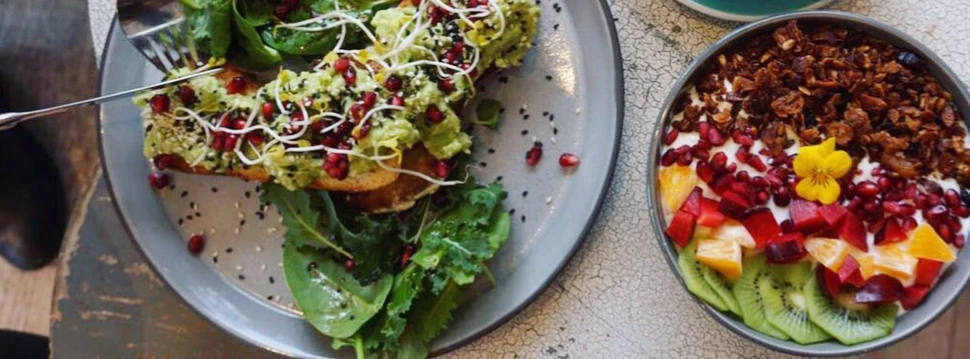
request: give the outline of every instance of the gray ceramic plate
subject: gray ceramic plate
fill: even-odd
[[[654,227],[657,231],[657,237],[672,270],[679,274],[676,265],[677,251],[661,229],[667,228],[663,220],[657,186],[657,168],[659,166],[661,139],[669,120],[675,99],[682,91],[686,91],[702,73],[707,64],[723,51],[743,42],[752,35],[772,30],[792,19],[798,19],[800,23],[832,23],[861,30],[901,48],[907,49],[919,55],[940,83],[954,94],[954,101],[962,113],[970,115],[970,97],[957,76],[932,52],[913,38],[890,26],[864,16],[834,11],[812,11],[784,15],[770,18],[747,25],[732,32],[702,53],[690,65],[675,85],[663,104],[659,119],[662,126],[657,126],[653,139],[654,146],[651,155],[654,160],[650,165],[647,191],[653,205],[651,209]],[[697,303],[720,323],[737,334],[769,348],[791,354],[813,356],[840,356],[858,354],[890,345],[915,333],[929,324],[947,309],[965,288],[970,277],[970,250],[963,250],[948,270],[942,274],[937,284],[919,307],[898,318],[895,328],[891,335],[877,340],[852,346],[844,346],[834,341],[810,345],[803,345],[766,336],[747,327],[743,322],[712,308],[694,297]]]
[[[480,182],[500,179],[510,193],[506,206],[515,213],[510,241],[490,264],[498,285],[493,288],[481,288],[461,306],[451,327],[433,343],[433,353],[445,353],[486,334],[519,312],[547,286],[577,249],[593,222],[609,183],[618,149],[623,107],[623,90],[619,49],[612,18],[604,1],[568,0],[542,3],[541,30],[534,49],[521,68],[495,75],[483,82],[480,98],[492,97],[502,101],[506,109],[499,132],[477,131],[474,157],[484,168],[476,174]],[[277,353],[301,357],[349,356],[350,352],[333,352],[328,340],[303,321],[288,295],[279,267],[282,229],[275,209],[259,207],[256,185],[232,178],[174,174],[171,188],[155,193],[148,184],[149,165],[142,154],[143,135],[138,110],[128,101],[118,101],[101,107],[100,133],[104,172],[121,218],[138,247],[168,285],[204,317],[245,341]],[[108,93],[157,81],[162,76],[128,44],[115,23],[107,42],[102,63],[101,92]],[[544,142],[545,156],[538,166],[531,168],[524,163],[524,154],[535,139]],[[206,232],[207,248],[199,258],[187,253],[185,239],[197,232]],[[583,162],[575,171],[562,171],[557,160],[563,151],[578,154]]]

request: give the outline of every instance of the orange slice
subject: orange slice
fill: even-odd
[[[874,264],[875,260],[873,255],[862,251],[858,249],[851,245],[850,249],[850,253],[859,265],[859,270],[861,275],[864,279],[868,279],[875,274],[875,268]]]
[[[700,181],[692,167],[686,166],[672,166],[662,168],[659,175],[660,189],[663,201],[669,213],[676,212],[690,193],[697,185]]]
[[[891,276],[905,283],[911,281],[915,276],[918,259],[911,255],[906,253],[903,248],[904,244],[900,242],[892,244],[879,246],[875,246],[874,263],[874,267],[877,272]]]
[[[708,239],[697,241],[696,259],[700,262],[717,271],[729,279],[733,280],[739,278],[742,273],[742,254],[740,245],[736,242],[728,240]]]
[[[810,238],[805,240],[804,245],[806,249],[812,257],[821,264],[834,272],[838,272],[845,258],[849,253],[849,247],[848,243],[840,239],[820,238]]]
[[[756,248],[756,243],[753,237],[743,225],[743,224],[735,220],[728,219],[712,233],[711,238],[722,240],[727,240],[737,242],[741,247],[748,248]]]
[[[924,223],[918,226],[911,235],[909,240],[904,242],[906,246],[905,252],[914,257],[919,258],[934,260],[942,262],[951,262],[956,259],[956,255],[950,247],[929,224]]]

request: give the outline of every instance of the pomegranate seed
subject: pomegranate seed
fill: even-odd
[[[951,215],[947,223],[947,224],[951,230],[955,233],[959,233],[963,228],[962,229],[962,224],[959,219],[959,218],[952,216]]]
[[[164,170],[170,167],[174,160],[174,156],[166,154],[162,154],[157,156],[153,158],[153,162],[155,167],[160,170]]]
[[[954,237],[953,243],[958,249],[962,249],[964,247],[965,243],[965,235],[963,234],[959,234]]]
[[[729,173],[734,173],[737,169],[737,164],[735,163],[731,163],[724,168],[725,171]]]
[[[743,182],[747,182],[750,180],[750,176],[747,171],[740,171],[735,174],[735,179],[738,181]]]
[[[697,131],[699,134],[701,139],[705,140],[709,140],[710,129],[711,129],[710,123],[706,122],[700,122],[699,124],[698,122],[698,127]]]
[[[760,156],[751,156],[748,160],[748,164],[752,166],[755,169],[760,172],[763,172],[767,170],[767,167]]]
[[[384,85],[386,89],[392,92],[396,92],[400,90],[403,84],[401,78],[396,75],[390,75],[385,81]]]
[[[684,166],[688,166],[692,163],[693,159],[693,155],[689,152],[685,153],[681,154],[677,161],[680,165]]]
[[[177,95],[182,103],[188,105],[194,104],[198,99],[194,90],[189,85],[183,85],[178,88]]]
[[[203,251],[205,244],[205,237],[200,234],[193,234],[189,239],[187,243],[187,248],[190,253],[194,255],[198,255]]]
[[[954,189],[948,189],[944,195],[944,199],[948,206],[953,207],[960,206],[961,202],[959,193]]]
[[[432,23],[432,24],[436,24],[442,21],[445,15],[443,11],[439,10],[437,7],[432,5],[433,6],[429,6],[428,10],[428,15]]]
[[[936,194],[930,194],[927,198],[927,205],[930,206],[934,206],[941,205],[943,202],[940,196]]]
[[[667,132],[663,138],[663,143],[668,146],[669,146],[674,142],[675,142],[677,138],[679,135],[679,131],[675,128],[671,128],[669,132]]]
[[[895,215],[899,214],[901,210],[900,208],[902,204],[898,202],[892,201],[885,201],[883,204],[883,209],[886,213]]]
[[[854,198],[849,201],[849,202],[846,206],[846,207],[849,211],[853,211],[857,209],[862,206],[863,202],[864,201],[860,198]]]
[[[257,132],[248,132],[245,137],[253,146],[258,147],[262,145],[264,141],[263,137]]]
[[[761,188],[765,188],[769,186],[769,184],[766,178],[761,176],[756,176],[752,178],[751,179],[751,184],[756,187]]]
[[[232,78],[226,86],[226,90],[228,94],[236,94],[242,92],[246,85],[246,80],[241,76],[237,76]]]
[[[732,137],[736,143],[746,147],[750,147],[754,145],[753,139],[749,136],[742,134],[739,130],[732,133]]]
[[[560,156],[559,161],[560,166],[566,168],[573,167],[579,164],[580,160],[578,156],[570,153],[565,153]]]
[[[460,41],[458,41],[453,44],[451,51],[459,54],[463,52],[465,46],[464,42]]]
[[[708,151],[700,148],[700,147],[695,146],[693,147],[692,148],[691,153],[694,158],[707,160],[710,156]]]
[[[239,137],[238,135],[231,135],[227,137],[225,141],[224,150],[229,151],[235,150]]]
[[[947,213],[947,208],[941,205],[936,205],[928,210],[924,211],[924,216],[928,219],[938,219]]]
[[[362,98],[362,102],[365,108],[370,109],[376,104],[377,100],[377,94],[374,92],[367,92],[363,94]]]
[[[354,122],[358,122],[364,117],[367,110],[363,107],[365,106],[361,103],[354,103],[350,109],[350,113],[354,121]]]
[[[788,206],[791,201],[791,193],[787,187],[781,187],[776,190],[774,197],[774,202],[777,206],[782,207]]]
[[[400,262],[401,266],[405,266],[410,260],[413,254],[414,250],[413,246],[404,246],[400,260]]]
[[[288,14],[290,10],[290,8],[284,5],[279,5],[274,8],[274,14],[277,18],[284,19],[285,19]]]
[[[455,85],[451,78],[444,78],[446,79],[441,79],[438,83],[438,89],[446,93],[450,93],[454,91],[455,89]]]
[[[438,178],[444,179],[449,176],[452,169],[447,161],[439,160],[436,164],[435,173]]]
[[[950,243],[953,241],[953,233],[950,227],[946,225],[942,225],[938,226],[937,231],[940,236],[945,242]]]
[[[961,205],[959,207],[952,209],[952,212],[956,215],[961,218],[965,218],[970,217],[970,208]]]
[[[271,119],[275,111],[275,105],[269,102],[266,102],[261,105],[261,113],[263,117],[267,119]]]
[[[368,122],[365,122],[360,125],[359,133],[355,136],[353,136],[357,139],[359,139],[366,138],[371,128],[371,124],[368,120]]]
[[[661,157],[661,165],[665,167],[669,167],[675,163],[679,156],[673,149],[668,149]]]
[[[710,183],[714,180],[715,169],[705,160],[698,160],[696,167],[696,172],[698,177],[706,183]]]
[[[877,181],[878,186],[882,191],[886,191],[892,188],[893,184],[892,180],[890,178],[886,177],[879,177]]]
[[[217,132],[214,136],[211,146],[214,150],[218,151],[222,151],[224,149],[225,145],[225,140],[226,140],[225,136],[217,136],[221,134],[223,135],[225,134],[221,132]]]
[[[699,148],[704,150],[708,150],[712,148],[709,142],[703,139],[699,139],[697,143],[696,143],[694,147]]]
[[[348,86],[354,86],[356,83],[357,77],[355,68],[351,67],[348,67],[344,72],[343,70],[342,76],[345,82]]]
[[[541,158],[543,151],[542,147],[542,143],[538,141],[534,142],[534,143],[532,148],[527,151],[525,156],[526,162],[529,166],[534,166],[538,163]]]
[[[161,172],[154,171],[150,173],[148,180],[151,186],[156,189],[162,189],[166,187],[170,182],[168,174]]]
[[[863,205],[863,210],[867,212],[873,212],[880,208],[875,199],[871,201],[867,202]]]
[[[153,112],[157,113],[161,113],[168,112],[170,108],[170,98],[166,95],[162,94],[158,94],[153,96],[150,100],[150,106]]]
[[[333,153],[327,154],[327,156],[323,166],[324,171],[331,177],[340,180],[345,179],[349,173],[349,162],[345,154],[344,155]]]
[[[866,181],[856,184],[856,188],[855,192],[859,195],[867,197],[873,197],[877,195],[880,190],[878,186],[874,183],[870,181]]]
[[[350,259],[346,259],[344,264],[346,269],[346,270],[351,271],[354,269],[355,265],[355,264],[354,260]]]
[[[746,183],[740,182],[732,182],[730,185],[731,190],[740,194],[749,192],[748,191],[749,187]]]
[[[885,171],[881,167],[877,167],[872,170],[871,171],[871,175],[876,177],[881,176],[883,175]]]
[[[918,224],[914,218],[910,217],[904,217],[906,218],[902,218],[900,225],[901,229],[905,232],[908,232],[914,230],[918,225]]]
[[[716,169],[720,169],[724,168],[727,163],[728,157],[727,159],[727,155],[722,152],[718,152],[713,155],[711,162],[712,166]]]
[[[396,95],[389,99],[389,104],[396,106],[400,106],[402,107],[405,105],[404,98],[401,96]]]
[[[677,154],[679,156],[690,151],[690,146],[686,145],[684,145],[679,147],[674,150]]]
[[[708,137],[708,139],[711,144],[715,146],[719,146],[724,144],[725,142],[724,136],[717,129],[712,127],[709,132]]]
[[[439,123],[444,120],[444,115],[436,106],[432,105],[426,109],[425,116],[427,120],[433,123]]]
[[[795,232],[794,226],[792,221],[790,220],[792,219],[785,219],[780,225],[781,229],[783,233],[791,233]]]
[[[903,199],[903,197],[902,193],[895,191],[891,191],[889,192],[884,194],[883,197],[884,200],[895,201],[899,201]]]
[[[459,54],[452,52],[447,52],[444,57],[443,62],[450,64],[455,64],[458,62],[458,58]]]
[[[241,118],[239,118],[234,119],[231,123],[231,128],[233,129],[240,130],[245,128],[246,127],[247,119],[239,117]]]
[[[905,189],[903,192],[903,198],[912,200],[915,199],[918,193],[918,190],[915,184],[911,183],[907,185],[906,185]]]
[[[479,69],[475,68],[470,71],[467,70],[472,67],[471,66],[470,64],[462,64],[459,66],[462,70],[463,71],[467,71],[468,75],[473,78],[477,78],[478,74],[478,70]]]
[[[755,202],[760,205],[762,205],[767,204],[770,198],[770,194],[767,191],[764,190],[757,192],[756,200]]]
[[[341,57],[334,61],[332,66],[336,72],[342,73],[347,70],[350,66],[350,60],[346,58]]]

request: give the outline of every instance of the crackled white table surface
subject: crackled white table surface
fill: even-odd
[[[584,358],[607,354],[611,357],[781,357],[734,334],[709,319],[680,286],[661,254],[645,208],[647,155],[662,100],[692,57],[740,24],[720,21],[696,13],[670,0],[609,0],[619,35],[625,76],[626,104],[620,155],[611,189],[597,221],[581,250],[548,289],[522,313],[485,337],[447,356],[474,358],[520,357],[539,358]],[[121,229],[103,185],[95,192],[79,242],[71,246],[57,293],[52,333],[55,357],[263,357],[271,354],[240,342],[215,328],[189,309],[161,284],[141,258]],[[970,22],[966,18],[970,5],[966,0],[924,1],[920,0],[864,1],[838,1],[830,8],[867,15],[901,28],[935,50],[963,79],[970,79]],[[970,294],[965,294],[947,313],[918,335],[869,356],[955,358],[970,352]],[[114,15],[113,0],[91,0],[89,6],[95,52],[100,54]],[[113,290],[112,294],[131,296],[137,303],[107,303],[97,298],[97,290]],[[97,310],[108,304],[124,310],[111,316]],[[122,282],[124,288],[94,285],[98,280]],[[541,7],[549,15],[555,0],[545,0]]]

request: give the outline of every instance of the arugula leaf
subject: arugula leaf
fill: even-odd
[[[381,332],[385,342],[392,343],[396,341],[401,336],[404,331],[407,321],[404,315],[411,307],[413,301],[420,294],[423,289],[424,270],[418,265],[411,262],[403,271],[396,275],[393,288],[388,300],[386,308],[386,317],[382,327]]]
[[[232,41],[232,0],[180,0],[183,9],[190,28],[193,40],[202,48],[206,50],[215,57],[225,57]]]
[[[349,258],[354,258],[351,254],[330,240],[328,236],[319,230],[319,214],[310,207],[311,200],[308,192],[304,190],[291,191],[280,185],[266,183],[262,186],[263,190],[260,196],[261,201],[274,204],[280,212],[283,219],[283,223],[287,230],[283,237],[294,246],[311,246],[321,248],[321,244]]]
[[[492,99],[483,99],[476,107],[476,119],[470,122],[477,124],[496,130],[499,124],[499,116],[502,105],[499,101]]]
[[[256,27],[261,18],[257,16],[254,21],[244,16],[240,9],[239,4],[241,0],[233,0],[232,4],[233,14],[233,23],[235,26],[236,39],[235,43],[239,46],[242,53],[236,55],[234,60],[246,67],[257,69],[265,69],[281,62],[282,58],[278,51],[265,45],[257,32]]]
[[[343,266],[332,261],[328,255],[313,248],[296,246],[291,243],[285,246],[283,252],[283,268],[286,282],[295,302],[302,311],[305,319],[318,330],[324,334],[334,338],[348,338],[356,334],[359,329],[382,309],[393,284],[393,279],[389,274],[370,285],[365,286],[356,281],[350,273]]]
[[[412,257],[412,261],[429,271],[433,286],[432,291],[436,294],[441,292],[447,283],[453,282],[459,285],[465,285],[473,282],[477,274],[483,272],[484,262],[491,258],[506,241],[510,226],[510,221],[500,202],[504,193],[500,184],[493,184],[466,192],[457,206],[442,214],[420,237],[421,249]]]
[[[452,281],[449,281],[438,295],[432,296],[427,295],[419,297],[409,315],[410,328],[420,340],[425,343],[429,342],[437,336],[441,331],[445,329],[451,320],[453,311],[457,307],[460,296],[459,285]]]

